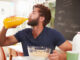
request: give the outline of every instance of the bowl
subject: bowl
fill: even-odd
[[[42,47],[38,46],[28,46],[28,50],[29,56],[30,56],[32,60],[47,60],[51,50],[50,48],[44,47],[40,46]]]

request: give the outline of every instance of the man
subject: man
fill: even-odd
[[[56,48],[54,47],[57,46],[62,50],[64,51],[71,50],[71,45],[67,40],[63,39],[65,38],[61,35],[62,34],[54,29],[52,29],[45,26],[49,23],[49,22],[51,18],[51,13],[49,8],[44,6],[45,5],[39,4],[35,5],[34,4],[33,10],[29,17],[28,25],[32,26],[32,29],[28,28],[25,29],[16,33],[16,34],[12,36],[6,37],[6,33],[8,29],[7,30],[4,26],[0,33],[0,46],[5,46],[12,45],[16,43],[21,42],[22,44],[24,55],[24,56],[28,56],[27,46],[29,45],[30,46],[42,46],[47,47],[51,49],[51,53],[54,53],[50,55],[49,54],[49,59],[51,60],[55,60],[53,59],[58,60],[59,58],[59,54],[61,57],[61,55],[54,51],[54,52],[52,51]]]

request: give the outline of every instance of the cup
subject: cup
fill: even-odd
[[[67,60],[78,60],[79,58],[79,53],[75,51],[67,51]]]

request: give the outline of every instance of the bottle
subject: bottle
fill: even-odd
[[[75,51],[80,52],[80,32],[79,32],[74,36],[73,41],[72,50]]]
[[[80,32],[79,32],[74,36],[73,40],[72,51],[75,51],[79,53],[79,57],[78,60],[80,60]]]
[[[17,26],[21,24],[27,20],[28,20],[28,18],[20,17],[7,17],[9,18],[5,18],[3,22],[5,28],[8,28],[6,29]]]

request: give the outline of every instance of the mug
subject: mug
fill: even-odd
[[[79,58],[79,53],[75,51],[67,51],[67,60],[78,60]]]

